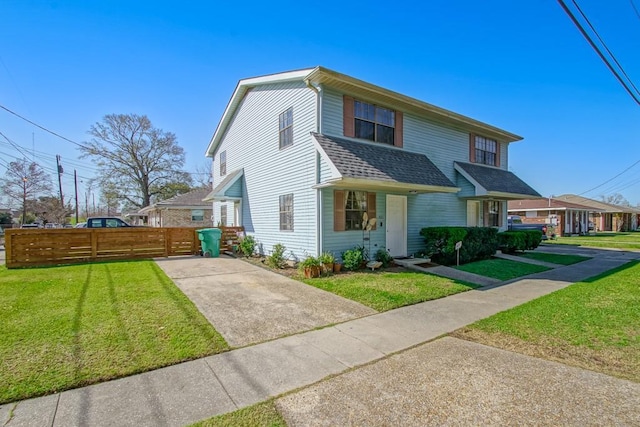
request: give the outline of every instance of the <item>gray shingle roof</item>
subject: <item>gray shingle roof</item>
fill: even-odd
[[[207,195],[210,191],[210,188],[198,188],[183,194],[178,195],[163,201],[158,202],[154,205],[159,206],[177,206],[175,207],[184,206],[197,206],[210,207],[211,204],[208,202],[203,202],[203,200]]]
[[[425,155],[375,144],[363,143],[321,134],[311,133],[343,177],[348,178],[368,179],[369,180],[457,188]]]
[[[497,192],[531,196],[534,197],[542,197],[539,193],[511,172],[501,169],[493,167],[461,162],[454,162],[475,180],[480,185],[489,192]]]

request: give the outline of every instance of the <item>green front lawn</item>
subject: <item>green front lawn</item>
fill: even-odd
[[[549,240],[545,241],[545,244],[560,244],[580,246],[587,246],[604,248],[625,249],[640,249],[640,232],[620,232],[616,233],[612,232],[599,232],[598,234],[592,235],[572,237],[559,237],[555,240]]]
[[[583,282],[577,283],[558,291],[475,323],[454,333],[455,336],[510,350],[548,359],[640,382],[640,262],[635,261]]]
[[[485,260],[477,261],[455,267],[456,269],[467,272],[477,274],[482,276],[495,278],[504,281],[527,275],[549,270],[549,268],[541,266],[513,261],[505,259],[495,258]]]
[[[581,262],[592,258],[577,255],[573,255],[557,254],[538,252],[525,252],[527,253],[518,254],[518,256],[525,258],[557,264],[562,265],[569,265]]]
[[[421,302],[440,298],[475,288],[477,285],[466,283],[419,272],[356,272],[312,279],[302,279],[305,283],[361,303],[378,311],[384,311]]]
[[[228,346],[191,302],[173,283],[152,260],[90,264],[48,268],[7,270],[3,265],[0,270],[0,403],[46,394],[128,375],[227,350]]]

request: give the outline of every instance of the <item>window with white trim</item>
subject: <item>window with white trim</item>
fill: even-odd
[[[227,163],[227,159],[226,150],[220,153],[220,176],[222,176],[226,175],[227,167],[226,169]]]
[[[293,144],[293,107],[290,107],[284,112],[280,114],[279,119],[279,148],[282,149],[289,146]]]
[[[293,194],[287,194],[279,196],[279,205],[280,227],[280,231],[294,231],[293,200]]]
[[[222,226],[226,226],[227,224],[227,206],[226,204],[222,204],[220,208],[220,222]]]
[[[196,222],[204,221],[204,209],[192,209],[191,212],[191,221]]]

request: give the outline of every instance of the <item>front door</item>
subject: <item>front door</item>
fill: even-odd
[[[387,195],[386,198],[386,248],[393,257],[402,257],[407,256],[407,196]]]
[[[467,201],[467,227],[474,227],[478,226],[479,221],[480,203],[477,201]]]

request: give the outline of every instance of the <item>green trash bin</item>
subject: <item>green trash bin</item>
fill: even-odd
[[[220,243],[222,232],[219,228],[208,228],[206,229],[202,229],[196,230],[198,234],[198,237],[201,242],[202,255],[206,257],[219,257],[220,253]]]

